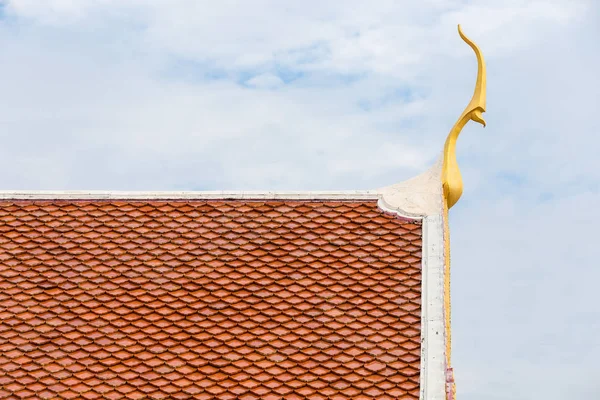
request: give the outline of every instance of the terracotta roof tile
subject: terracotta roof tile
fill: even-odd
[[[293,399],[415,399],[419,398],[421,262],[421,224],[382,213],[374,201],[4,201],[0,202],[0,399],[102,398]]]

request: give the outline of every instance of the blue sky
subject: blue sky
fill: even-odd
[[[600,308],[596,293],[600,278],[595,245],[600,217],[600,163],[597,158],[600,102],[599,4],[590,0],[499,1],[429,0],[416,2],[347,0],[288,2],[272,0],[219,1],[173,0],[0,0],[0,188],[5,189],[191,190],[232,189],[309,190],[372,189],[399,182],[423,171],[438,157],[448,131],[471,97],[476,70],[475,57],[456,32],[456,23],[483,49],[488,68],[487,128],[469,124],[459,138],[458,153],[465,186],[463,197],[451,212],[453,279],[453,357],[460,400],[595,398],[599,396]]]

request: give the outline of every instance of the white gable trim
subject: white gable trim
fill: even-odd
[[[445,353],[444,292],[444,228],[442,215],[434,215],[423,218],[423,244],[422,267],[422,300],[421,355],[420,400],[446,400]]]
[[[0,191],[0,200],[35,200],[39,201],[48,200],[149,200],[153,201],[170,200],[262,200],[335,201],[354,201],[377,200],[379,208],[385,211],[405,218],[419,220],[423,217],[423,213],[403,211],[400,205],[390,209],[384,199],[385,194],[380,190],[368,190],[360,191],[308,191],[302,192],[268,191],[264,192],[252,191],[134,191]],[[409,208],[414,211],[414,206]]]
[[[120,199],[125,200],[230,200],[301,200],[377,200],[382,196],[376,191],[307,191],[303,192],[271,191],[0,191],[0,199],[11,200],[114,200]]]

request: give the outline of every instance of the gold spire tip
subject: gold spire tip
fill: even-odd
[[[445,143],[444,150],[442,176],[442,181],[445,199],[447,203],[447,207],[450,208],[458,201],[462,194],[463,190],[463,184],[462,179],[456,158],[456,142],[460,133],[468,121],[472,120],[481,124],[485,127],[486,123],[481,113],[485,112],[486,98],[486,71],[484,59],[479,47],[464,34],[459,23],[458,28],[458,32],[460,36],[474,51],[478,62],[478,70],[474,93],[469,103],[449,133]]]

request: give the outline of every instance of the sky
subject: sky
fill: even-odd
[[[596,293],[600,275],[596,253],[600,215],[599,111],[600,107],[600,4],[592,0],[423,0],[419,1],[373,0],[287,1],[265,0],[0,0],[0,190],[328,190],[373,189],[403,181],[429,168],[441,152],[446,135],[470,99],[476,75],[476,61],[471,49],[457,36],[456,24],[481,47],[488,66],[486,128],[472,122],[463,130],[456,148],[465,186],[463,197],[451,211],[453,360],[459,400],[600,398],[600,302]]]

